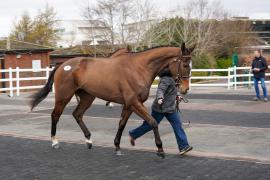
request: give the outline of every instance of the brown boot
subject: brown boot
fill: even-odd
[[[130,140],[130,144],[133,146],[135,146],[135,140],[130,134],[129,136]]]

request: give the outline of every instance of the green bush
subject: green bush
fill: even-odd
[[[217,60],[217,68],[221,69],[225,69],[231,67],[232,67],[232,60],[229,58],[221,58]]]
[[[232,67],[232,60],[229,58],[221,58],[217,60],[217,68],[220,69],[226,69],[230,67]],[[225,76],[229,73],[227,72],[219,72],[218,74],[222,76]]]
[[[193,68],[198,69],[203,69],[216,68],[216,63],[214,57],[209,54],[201,54],[203,55],[195,56],[192,58],[192,64]]]

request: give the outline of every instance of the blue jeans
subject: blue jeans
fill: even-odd
[[[152,110],[152,115],[158,124],[161,122],[165,115],[166,118],[170,123],[174,131],[175,136],[177,141],[178,147],[180,150],[188,146],[189,146],[186,135],[183,128],[181,123],[179,114],[177,112],[171,113],[160,113]],[[142,125],[130,131],[129,132],[130,136],[136,139],[153,129],[145,120]]]
[[[254,76],[254,86],[256,93],[256,97],[259,98],[260,98],[260,93],[258,85],[258,82],[261,81],[261,86],[263,91],[263,95],[266,99],[267,95],[267,91],[265,83],[265,78],[255,78]]]

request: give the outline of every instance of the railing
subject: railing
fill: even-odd
[[[18,68],[12,69],[13,68],[5,69],[0,69],[0,77],[2,77],[0,80],[0,83],[4,82],[8,82],[8,87],[4,87],[4,89],[1,85],[0,92],[4,92],[2,91],[8,92],[10,97],[13,97],[14,95],[14,91],[15,91],[17,96],[19,96],[21,90],[34,89],[39,89],[43,87],[44,85],[45,84],[26,86],[21,86],[21,82],[24,81],[34,81],[47,80],[50,72],[53,68],[45,67],[47,68],[39,69],[21,69],[17,67]],[[36,73],[45,72],[45,76],[37,77],[32,77],[34,76],[28,77],[21,77],[21,73],[27,73],[25,72]],[[3,77],[3,73],[8,76],[5,78],[3,78]],[[15,77],[14,75],[15,73]]]
[[[248,85],[249,87],[253,84],[252,77],[254,75],[249,72],[250,67],[233,67],[226,69],[192,69],[192,73],[196,72],[217,73],[222,72],[227,75],[220,76],[222,75],[214,75],[198,76],[192,75],[190,79],[190,87],[226,87],[230,90],[233,86],[236,91],[238,85]],[[22,69],[18,68],[12,69],[12,68],[0,70],[0,75],[4,73],[6,77],[4,78],[1,75],[0,83],[5,82],[8,87],[4,87],[0,86],[0,92],[4,91],[8,93],[10,97],[14,97],[14,92],[19,97],[21,90],[34,89],[38,89],[43,87],[44,83],[38,84],[40,85],[22,86],[21,83],[23,81],[37,81],[43,80],[43,82],[48,79],[50,71],[54,68],[47,67],[42,69]],[[25,73],[26,72],[33,72],[31,73],[40,72],[44,72],[45,76],[33,77],[34,76],[28,77],[21,77],[21,73]],[[239,70],[245,71],[247,73],[238,73]],[[266,73],[266,77],[270,77],[270,73]],[[195,80],[199,80],[199,82],[191,82]],[[247,80],[242,80],[245,76]],[[266,81],[266,83],[270,83],[270,81]]]
[[[190,86],[193,87],[207,87],[228,86],[229,88],[230,84],[230,81],[231,77],[230,73],[231,69],[229,68],[227,69],[192,69],[192,73],[195,72],[205,72],[210,73],[219,72],[223,72],[227,73],[227,76],[220,76],[214,75],[216,76],[211,75],[205,76],[196,76],[192,75],[190,79]],[[217,80],[220,79],[226,79],[227,81],[227,83],[221,82],[223,83],[209,83],[209,80]],[[207,82],[203,83],[192,83],[192,80],[207,80]]]
[[[192,75],[190,79],[190,87],[226,87],[230,90],[233,86],[235,90],[237,89],[237,85],[248,85],[249,87],[253,84],[253,80],[252,79],[253,75],[250,71],[250,67],[238,67],[234,66],[227,69],[192,69],[192,72],[210,72],[212,73],[223,72],[227,75],[223,76],[212,75],[204,76],[196,76]],[[205,81],[200,82],[196,83],[193,83],[192,80],[207,80]],[[270,73],[266,73],[266,77],[270,77]],[[245,73],[241,72],[238,71],[240,70],[245,71]],[[209,82],[209,80],[214,80],[214,82]],[[270,81],[265,81],[265,83],[270,83]],[[246,77],[246,80],[243,80],[244,77]]]

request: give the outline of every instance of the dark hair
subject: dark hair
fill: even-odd
[[[167,76],[172,77],[172,75],[170,69],[167,67],[165,68],[159,72],[158,76],[161,77]]]
[[[258,53],[262,54],[262,49],[256,49],[255,51],[260,52]]]

